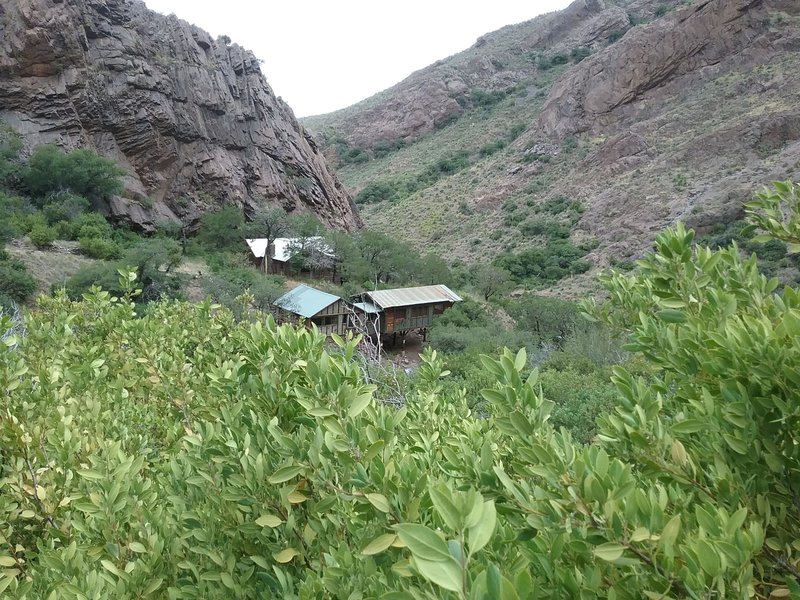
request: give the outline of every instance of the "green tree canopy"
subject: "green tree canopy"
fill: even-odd
[[[21,181],[32,196],[42,204],[48,195],[66,192],[70,192],[91,199],[102,199],[121,192],[122,188],[121,177],[126,173],[117,164],[89,149],[79,149],[66,153],[56,146],[44,145],[36,148],[21,173]]]
[[[201,218],[197,239],[199,243],[209,250],[219,252],[241,250],[245,248],[244,242],[246,230],[242,212],[234,206],[228,206],[217,211],[204,214]]]

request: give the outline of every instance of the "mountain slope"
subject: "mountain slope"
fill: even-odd
[[[635,258],[650,245],[655,231],[680,218],[701,230],[739,218],[741,202],[770,180],[800,177],[800,83],[794,75],[800,65],[800,5],[790,0],[698,0],[688,5],[678,2],[577,0],[568,9],[486,35],[469,50],[417,72],[402,83],[352,108],[307,120],[326,140],[328,154],[339,159],[338,174],[352,192],[373,191],[377,182],[389,185],[387,193],[362,195],[364,219],[372,226],[448,256],[475,261],[546,244],[568,227],[570,241],[586,250],[594,267]],[[414,98],[426,89],[451,86],[456,73],[468,90],[449,94],[459,107],[448,123],[411,128],[422,101]],[[459,168],[419,184],[422,174],[454,154],[463,157]],[[440,93],[426,101],[449,106]],[[396,132],[404,137],[386,144]]]
[[[71,3],[46,0],[0,0],[0,118],[22,133],[27,146],[53,142],[65,147],[90,146],[121,164],[128,172],[125,195],[100,208],[116,218],[148,231],[160,220],[179,220],[192,224],[202,212],[232,202],[251,214],[263,203],[279,205],[288,211],[313,212],[330,226],[349,230],[361,225],[359,218],[341,184],[331,172],[312,139],[301,129],[288,106],[275,96],[266,81],[253,54],[223,38],[214,40],[205,32],[173,16],[167,17],[148,10],[140,0],[77,0]]]

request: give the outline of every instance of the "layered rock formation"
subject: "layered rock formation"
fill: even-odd
[[[585,209],[572,225],[570,240],[595,247],[588,257],[598,267],[620,260],[631,261],[650,248],[656,232],[680,219],[702,233],[742,217],[742,204],[771,180],[800,179],[800,20],[800,1],[788,0],[575,0],[567,9],[482,36],[473,47],[419,71],[392,88],[342,111],[308,119],[307,125],[369,151],[379,142],[403,138],[407,145],[388,154],[373,152],[369,162],[340,165],[340,175],[354,192],[375,181],[393,185],[461,149],[469,155],[469,168],[399,200],[364,206],[364,218],[372,228],[404,232],[420,248],[471,261],[488,260],[504,251],[515,251],[547,243],[518,224],[543,219],[542,206],[549,201],[577,201]],[[436,121],[420,122],[415,107],[433,107],[456,118],[452,125],[436,130]],[[483,107],[474,92],[512,92]]]
[[[416,72],[395,86],[349,108],[326,115],[303,119],[310,128],[320,131],[330,128],[352,146],[368,149],[380,142],[411,142],[427,135],[468,111],[474,105],[474,94],[509,91],[537,73],[537,58],[540,53],[566,51],[579,47],[591,48],[605,43],[610,34],[623,32],[630,27],[630,18],[627,12],[618,6],[608,5],[602,0],[577,0],[565,10],[545,15],[526,23],[508,26],[479,38],[471,48]],[[678,0],[664,0],[672,4]]]
[[[331,172],[313,140],[296,121],[290,108],[272,92],[254,55],[225,39],[212,39],[206,32],[173,16],[166,17],[150,11],[138,0],[0,0],[0,118],[22,133],[28,147],[41,143],[56,143],[63,147],[91,146],[126,168],[125,193],[101,208],[114,217],[147,231],[164,219],[192,224],[202,212],[233,203],[251,214],[264,204],[280,205],[287,211],[312,212],[328,225],[345,230],[360,227],[360,219],[343,187]]]
[[[615,45],[614,50],[600,53],[587,59],[560,79],[549,95],[539,121],[545,133],[561,137],[586,130],[602,131],[620,117],[616,112],[642,96],[646,92],[670,80],[720,62],[737,52],[758,34],[764,14],[753,9],[764,7],[764,0],[704,0],[652,23],[632,30]]]

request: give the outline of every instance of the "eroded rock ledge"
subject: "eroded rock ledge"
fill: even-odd
[[[140,0],[0,0],[0,117],[22,133],[28,147],[41,143],[55,143],[65,148],[90,146],[126,167],[125,193],[100,208],[115,218],[147,231],[164,219],[193,224],[202,213],[225,204],[236,204],[251,214],[262,204],[280,205],[288,211],[311,212],[332,227],[351,230],[362,225],[347,193],[328,167],[312,138],[299,125],[289,107],[272,92],[253,53],[223,39],[213,40],[208,33],[173,16],[163,16],[147,9]]]

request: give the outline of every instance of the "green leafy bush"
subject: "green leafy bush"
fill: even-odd
[[[89,149],[79,149],[66,153],[55,146],[44,145],[36,148],[20,176],[22,182],[33,197],[43,206],[46,201],[47,196],[54,193],[69,192],[91,199],[101,199],[122,192],[121,178],[126,172],[110,160]]]
[[[90,226],[85,226],[82,230],[83,235],[79,240],[80,248],[83,253],[92,258],[104,260],[114,260],[122,257],[122,248],[117,244],[109,239],[96,236]]]
[[[489,325],[489,315],[485,307],[481,304],[466,297],[464,301],[457,303],[452,307],[436,318],[434,327],[451,325],[462,328],[473,327],[480,327]]]
[[[405,147],[406,143],[404,139],[400,138],[390,142],[385,141],[376,143],[373,147],[373,156],[376,158],[383,158],[389,154]]]
[[[487,157],[492,155],[498,152],[506,147],[506,143],[505,140],[496,140],[496,141],[485,145],[480,148],[478,152],[481,157]]]
[[[81,215],[90,210],[90,202],[84,197],[69,193],[63,193],[52,195],[48,198],[42,209],[42,212],[49,225],[54,225],[60,222],[71,222]]]
[[[122,289],[118,283],[118,270],[130,270],[137,279],[141,289],[137,300],[144,303],[166,298],[173,298],[180,295],[180,280],[171,270],[181,261],[182,249],[178,242],[164,238],[152,238],[125,249],[111,240],[96,238],[82,238],[80,242],[82,251],[95,253],[96,258],[112,261],[101,265],[91,265],[81,269],[67,281],[65,288],[69,297],[78,298],[89,291],[92,286],[96,285],[119,294]]]
[[[346,145],[337,146],[337,156],[340,163],[345,165],[350,164],[361,164],[370,160],[369,154],[363,149]]]
[[[37,225],[28,233],[28,237],[33,245],[40,249],[51,245],[56,238],[56,230],[50,227],[41,225]]]
[[[79,214],[70,221],[63,225],[59,225],[68,240],[78,240],[82,237],[90,237],[106,239],[110,239],[113,231],[112,227],[103,216],[98,213],[89,212]]]
[[[482,326],[461,327],[451,323],[437,325],[431,329],[429,338],[431,347],[437,350],[451,355],[468,351],[476,353],[483,352],[495,352],[507,344],[518,346],[524,345],[527,340],[523,332],[509,330],[494,324]]]
[[[470,94],[470,98],[473,105],[478,107],[489,108],[499,103],[511,93],[514,89],[489,91],[478,89],[473,89]]]
[[[355,196],[354,201],[357,204],[368,204],[394,200],[400,196],[402,192],[399,188],[397,180],[384,181],[371,181]]]
[[[612,44],[621,39],[625,33],[625,31],[615,31],[611,32],[606,41],[610,44]]]
[[[593,318],[627,333],[629,349],[649,361],[653,373],[646,380],[619,366],[613,370],[614,393],[568,372],[548,376],[530,369],[525,351],[480,357],[480,399],[450,386],[441,356],[426,351],[402,406],[378,403],[357,361],[357,340],[326,339],[313,329],[276,326],[271,318],[239,324],[226,309],[165,300],[138,317],[132,302],[135,274],[122,271],[119,300],[95,288],[77,303],[62,295],[41,299],[22,336],[8,335],[0,346],[0,378],[4,416],[0,423],[1,591],[10,599],[59,597],[204,599],[276,597],[289,599],[344,598],[503,600],[558,598],[784,598],[798,596],[796,476],[800,462],[800,416],[796,401],[800,344],[800,291],[790,287],[781,291],[736,250],[696,249],[692,234],[679,225],[661,234],[635,275],[611,273],[601,279],[611,304],[586,308]],[[557,416],[541,387],[556,395],[583,384],[614,409],[599,418],[595,434],[577,405]],[[765,230],[788,244],[800,244],[787,223],[767,217]],[[555,419],[585,429],[588,445],[550,423]],[[764,199],[750,210],[765,217],[774,208]],[[778,194],[787,205],[797,191]]]
[[[37,289],[37,283],[27,271],[25,265],[21,262],[8,256],[4,253],[0,257],[0,293],[7,298],[19,303],[23,303],[29,300]]]
[[[64,292],[69,298],[76,299],[80,299],[83,295],[88,293],[91,288],[98,286],[108,292],[118,295],[123,294],[123,288],[120,284],[118,270],[122,266],[115,262],[103,262],[88,265],[81,268],[66,281],[64,285]]]
[[[566,241],[551,241],[547,246],[526,250],[516,254],[506,253],[499,255],[495,261],[496,265],[508,271],[516,281],[521,282],[529,281],[535,283],[540,283],[556,281],[569,275],[583,273],[591,267],[590,263],[582,258],[586,254],[584,250]]]
[[[796,253],[789,253],[787,244],[783,241],[778,239],[760,240],[756,235],[752,227],[742,220],[738,220],[727,224],[718,224],[708,233],[697,238],[697,245],[707,245],[713,249],[717,249],[728,246],[735,242],[746,255],[755,254],[758,259],[759,268],[766,274],[770,276],[776,276],[781,275],[781,271],[787,267],[796,270],[800,267],[800,259]]]
[[[18,158],[22,147],[22,143],[20,134],[3,121],[0,121],[0,184],[7,183],[15,177],[19,171],[20,164]]]
[[[586,58],[591,54],[591,49],[587,47],[578,47],[573,49],[570,53],[570,58],[572,62],[577,64]]]
[[[549,70],[555,67],[567,64],[570,59],[569,55],[563,52],[557,52],[546,56],[542,56],[539,58],[538,67],[542,70]]]
[[[196,239],[207,251],[218,252],[242,250],[244,246],[244,236],[245,226],[243,214],[237,207],[229,206],[215,212],[205,213],[200,220],[200,227]]]
[[[535,206],[535,211],[538,213],[542,212],[554,215],[559,215],[571,211],[582,213],[584,212],[584,207],[580,201],[574,201],[570,200],[564,196],[557,196]]]
[[[551,418],[552,425],[556,428],[565,427],[577,443],[589,444],[597,434],[597,420],[601,415],[611,412],[619,401],[619,393],[608,377],[607,373],[597,372],[581,373],[571,369],[564,370],[541,370],[542,394],[554,403]]]
[[[531,219],[520,224],[519,228],[522,233],[527,236],[534,236],[541,235],[551,239],[565,239],[570,237],[570,227],[551,219]]]
[[[23,230],[27,223],[28,215],[35,213],[35,208],[25,199],[21,197],[9,195],[0,191],[0,242],[4,243],[10,240],[21,236],[28,230]]]

